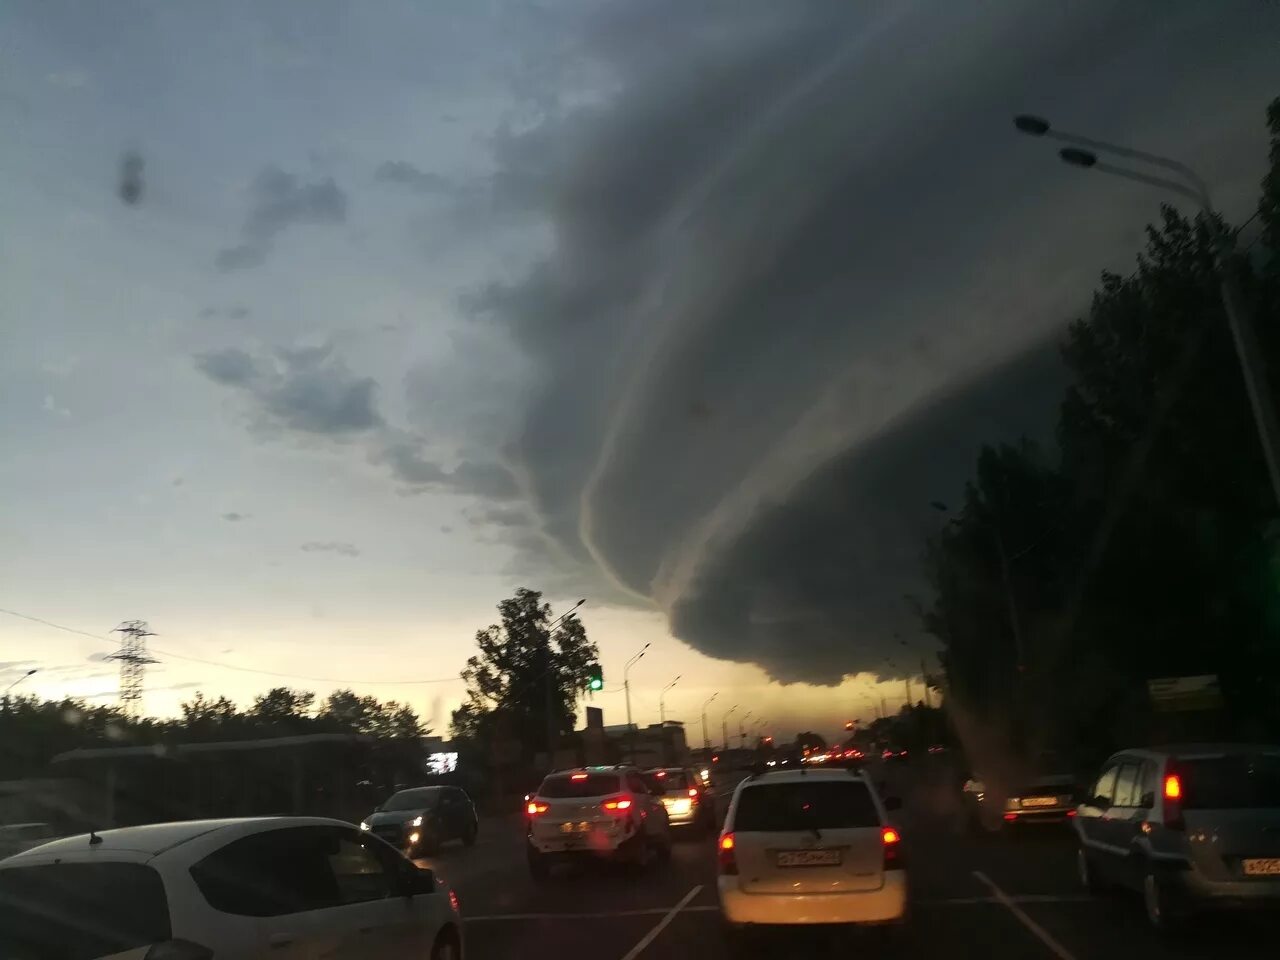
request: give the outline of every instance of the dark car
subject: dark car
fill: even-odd
[[[461,788],[449,786],[428,786],[402,790],[393,794],[362,821],[360,826],[411,856],[436,853],[443,842],[457,839],[467,846],[474,845],[478,831],[478,820],[472,800]]]

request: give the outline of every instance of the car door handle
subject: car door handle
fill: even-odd
[[[268,943],[272,949],[280,949],[293,945],[293,937],[287,934],[276,934],[269,937]]]

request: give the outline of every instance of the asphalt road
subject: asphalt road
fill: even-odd
[[[1162,958],[1256,958],[1280,956],[1280,931],[1272,918],[1225,915],[1207,918],[1174,938],[1164,938],[1147,929],[1138,900],[1122,895],[1094,900],[1083,894],[1075,880],[1072,836],[1068,830],[1040,826],[1013,836],[974,836],[963,830],[937,792],[899,784],[906,802],[900,818],[912,892],[911,913],[904,941],[895,956],[997,960],[1158,960]],[[732,955],[721,937],[717,910],[714,841],[709,837],[678,840],[670,863],[637,875],[603,867],[553,873],[551,880],[536,885],[527,874],[519,819],[484,822],[478,844],[469,850],[453,844],[423,862],[455,886],[466,923],[467,952],[471,960],[546,958],[578,960],[636,960],[640,958],[692,958],[714,960]],[[821,930],[798,936],[775,931],[756,944],[755,954],[771,958],[876,955],[886,946],[873,931],[855,933]]]

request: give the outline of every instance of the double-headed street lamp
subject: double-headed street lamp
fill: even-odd
[[[1053,129],[1047,119],[1031,115],[1020,115],[1014,118],[1015,128],[1028,135],[1053,139],[1070,145],[1059,150],[1060,158],[1069,165],[1094,170],[1170,191],[1186,197],[1198,204],[1213,238],[1213,251],[1222,305],[1228,321],[1263,453],[1276,506],[1280,509],[1280,434],[1270,389],[1252,323],[1243,315],[1237,281],[1230,258],[1233,239],[1214,210],[1207,185],[1191,168],[1173,159]],[[1159,176],[1098,160],[1099,152],[1169,172],[1172,176]]]
[[[629,753],[629,759],[634,763],[634,732],[632,724],[632,717],[629,690],[629,670],[638,660],[642,658],[651,644],[647,642],[624,666],[624,685],[627,719],[627,726]]]
[[[679,681],[682,675],[678,675],[662,689],[659,699],[660,715],[660,725],[665,726],[665,693],[669,690]]]
[[[738,709],[738,705],[734,704],[722,717],[722,735],[723,749],[728,751],[729,747],[728,730],[727,723],[728,717],[734,713]]]
[[[31,668],[7,685],[3,697],[4,712],[8,712],[10,697],[10,691],[18,684],[38,672],[38,668]]]
[[[701,715],[702,727],[704,738],[704,749],[710,754],[710,745],[707,722],[707,706],[718,697],[718,692],[715,692],[707,699],[702,706]]]

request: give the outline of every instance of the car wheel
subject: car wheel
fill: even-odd
[[[653,849],[655,862],[659,865],[664,865],[670,862],[672,855],[673,841],[669,832],[665,839],[661,839],[655,844]]]
[[[425,856],[430,856],[438,853],[441,846],[441,841],[438,834],[433,831],[424,833],[418,848],[418,854]]]
[[[431,960],[461,960],[461,951],[457,936],[452,930],[445,930],[436,939],[430,954]]]
[[[475,845],[478,832],[478,824],[474,824],[462,835],[462,841],[465,847],[471,847]]]
[[[527,854],[529,870],[531,877],[536,881],[542,881],[547,879],[550,874],[550,870],[547,856],[530,847]]]
[[[1165,933],[1171,932],[1177,929],[1181,918],[1168,883],[1159,876],[1149,865],[1143,879],[1142,889],[1144,910],[1149,924],[1153,929]]]
[[[1090,894],[1095,896],[1105,893],[1106,889],[1098,874],[1097,869],[1082,845],[1077,848],[1076,862],[1078,878],[1083,888]]]

